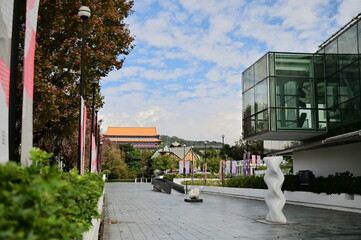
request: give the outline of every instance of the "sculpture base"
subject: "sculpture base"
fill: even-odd
[[[203,199],[191,199],[185,198],[184,201],[187,202],[203,202]]]
[[[258,222],[269,225],[285,225],[294,224],[298,224],[295,222],[291,222],[287,221],[286,223],[278,222],[273,222],[261,219],[257,220],[254,221]]]

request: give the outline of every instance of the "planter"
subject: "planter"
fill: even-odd
[[[332,194],[328,195],[325,193],[316,194],[318,193],[295,191],[297,192],[283,191],[286,198],[286,204],[290,204],[297,205],[320,208],[328,209],[351,212],[361,213],[361,195],[339,194]],[[219,195],[251,199],[264,201],[266,195],[267,189],[236,188],[221,187],[201,186],[192,186],[189,188],[194,188],[196,187],[200,189],[201,193]]]
[[[83,240],[98,240],[98,236],[100,224],[101,222],[101,218],[99,219],[92,219],[92,227],[87,232],[83,233]],[[98,212],[102,213],[104,197],[104,195],[100,197],[98,203]]]
[[[315,207],[329,209],[361,213],[361,195],[352,195],[343,193],[339,194],[332,194],[328,195],[325,193],[321,193],[303,192],[299,191],[295,192],[285,191],[284,194],[286,197],[287,203]]]

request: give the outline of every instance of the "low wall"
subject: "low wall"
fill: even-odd
[[[101,218],[99,219],[92,219],[92,227],[87,232],[83,233],[83,240],[98,240],[98,236],[100,224],[101,222]],[[98,212],[102,214],[103,204],[104,199],[104,195],[100,197],[98,203]]]
[[[286,198],[286,203],[289,204],[328,209],[351,212],[361,213],[361,195],[337,194],[332,194],[328,195],[324,193],[319,194],[310,192],[297,192],[283,191]],[[268,189],[235,188],[222,187],[200,186],[189,186],[188,189],[196,187],[200,189],[201,193],[243,198],[265,201],[264,200]]]

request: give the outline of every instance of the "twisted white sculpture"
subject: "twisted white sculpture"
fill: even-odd
[[[280,164],[284,158],[280,157],[265,157],[264,160],[267,166],[267,169],[264,178],[264,180],[268,187],[268,190],[265,199],[265,201],[269,209],[269,212],[265,219],[270,222],[281,223],[286,223],[286,217],[283,215],[282,210],[285,204],[286,200],[281,190],[282,185],[284,180],[284,176],[280,168]]]

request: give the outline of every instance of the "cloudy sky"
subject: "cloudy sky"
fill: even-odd
[[[268,51],[315,52],[320,44],[359,13],[361,12],[361,0],[151,0],[135,0],[134,13],[125,20],[135,38],[136,47],[127,58],[121,70],[112,72],[101,81],[102,93],[105,97],[105,104],[99,115],[104,121],[102,127],[105,132],[108,126],[129,127],[157,127],[158,134],[181,137],[190,140],[222,140],[221,135],[225,134],[225,142],[231,145],[241,137],[241,114],[242,110],[241,93],[241,73]]]

